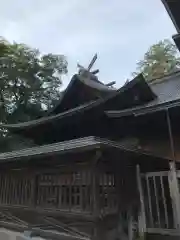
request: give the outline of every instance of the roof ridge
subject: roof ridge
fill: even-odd
[[[171,80],[169,78],[175,75],[179,75],[180,73],[180,69],[178,70],[168,74],[166,74],[163,76],[158,78],[154,78],[148,81],[148,83],[150,86],[161,83],[164,81],[166,81]]]

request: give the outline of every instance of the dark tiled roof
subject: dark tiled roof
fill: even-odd
[[[161,0],[165,7],[175,27],[178,32],[180,32],[180,19],[179,14],[180,2],[177,0]]]
[[[72,78],[66,89],[64,91],[62,96],[54,108],[50,109],[47,113],[47,115],[53,115],[61,113],[65,111],[79,106],[90,101],[94,100],[98,98],[105,97],[111,94],[116,91],[117,91],[117,89],[110,87],[107,86],[100,82],[101,81],[91,79],[87,76],[82,76],[78,74],[75,74]]]
[[[28,157],[39,156],[48,154],[53,153],[53,154],[63,152],[67,150],[70,150],[82,148],[88,146],[93,146],[93,147],[99,143],[94,137],[88,137],[86,138],[78,139],[51,144],[40,146],[28,148],[16,151],[7,152],[3,153],[0,154],[0,161],[7,160],[17,159],[22,158]]]
[[[172,37],[176,45],[176,46],[180,52],[180,33],[173,35]]]
[[[31,128],[35,126],[49,122],[54,120],[58,120],[66,117],[71,116],[76,113],[85,111],[101,105],[102,104],[107,104],[107,108],[110,108],[115,107],[116,104],[122,107],[124,103],[128,100],[130,106],[134,100],[129,99],[132,98],[132,91],[135,90],[141,96],[141,100],[139,102],[145,101],[146,102],[150,100],[150,99],[154,99],[155,97],[147,83],[145,81],[142,75],[140,74],[135,78],[131,81],[116,91],[111,91],[111,94],[103,98],[100,98],[96,100],[90,101],[87,103],[81,104],[81,105],[65,111],[61,113],[51,116],[44,117],[34,120],[26,122],[13,124],[8,124],[2,125],[0,126],[5,127],[11,129],[11,130],[15,129],[24,129]],[[138,105],[137,102],[136,105]]]
[[[150,84],[150,86],[153,91],[158,97],[156,100],[152,101],[151,105],[152,104],[159,104],[167,102],[175,101],[180,99],[180,72],[177,72],[171,75],[155,81]]]
[[[158,79],[154,81],[149,84],[153,92],[156,94],[157,98],[152,101],[151,101],[146,104],[136,107],[128,109],[122,110],[108,111],[106,112],[108,116],[115,117],[128,116],[134,114],[138,114],[145,111],[149,112],[150,111],[154,111],[161,110],[165,108],[180,105],[180,71],[177,72],[160,79]]]
[[[53,155],[58,154],[63,154],[69,152],[79,151],[83,150],[83,151],[97,148],[102,147],[111,147],[125,151],[139,154],[143,154],[147,156],[152,156],[152,154],[133,148],[135,147],[127,146],[128,145],[120,142],[118,142],[113,141],[106,139],[98,138],[98,137],[91,136],[89,137],[81,138],[57,143],[40,146],[29,148],[28,148],[21,150],[2,153],[0,155],[0,162],[9,161],[15,161],[24,159],[28,160],[33,158],[34,157],[38,157],[53,154]]]
[[[17,123],[13,124],[9,124],[1,125],[2,127],[11,128],[19,128],[23,129],[28,127],[32,127],[37,125],[44,124],[51,121],[56,120],[69,116],[71,116],[79,111],[85,110],[90,108],[97,104],[97,101],[94,100],[94,101],[89,102],[81,105],[72,109],[70,109],[61,113],[54,115],[50,116],[42,117],[38,119],[32,120],[30,121]]]

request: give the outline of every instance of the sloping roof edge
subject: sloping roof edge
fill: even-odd
[[[105,112],[107,116],[112,118],[125,117],[133,115],[136,116],[148,114],[156,112],[165,110],[171,108],[175,107],[180,106],[180,98],[179,100],[171,101],[172,102],[162,103],[157,105],[151,106],[141,106],[129,109],[127,109],[119,111],[105,111]]]
[[[117,89],[108,87],[99,81],[95,81],[91,79],[87,78],[89,77],[84,77],[78,74],[75,74],[71,79],[71,80],[66,88],[63,93],[63,95],[54,107],[48,111],[47,110],[46,116],[47,116],[53,113],[63,102],[67,96],[67,95],[71,90],[71,89],[76,82],[79,81],[85,85],[93,89],[97,89],[99,91],[112,93],[111,92],[117,91]]]
[[[116,118],[120,117],[124,117],[134,115],[134,116],[146,114],[164,110],[168,108],[172,108],[178,106],[180,106],[180,97],[177,99],[173,99],[170,101],[158,103],[156,102],[152,102],[139,106],[122,110],[116,110],[110,111],[112,110],[105,111],[105,114],[109,117]],[[156,86],[157,84],[161,84],[166,81],[171,81],[173,77],[180,77],[180,70],[178,70],[174,72],[157,79],[152,82],[150,82],[150,86]]]
[[[97,101],[91,101],[91,102],[81,105],[77,107],[63,112],[55,115],[44,117],[37,119],[25,122],[12,124],[1,124],[0,126],[3,127],[10,129],[22,129],[32,127],[39,125],[44,124],[51,121],[61,119],[65,117],[72,116],[74,114],[75,114],[80,111],[86,110],[96,105]]]
[[[0,126],[6,128],[13,130],[14,129],[25,129],[29,128],[46,123],[54,120],[61,119],[65,117],[72,116],[72,115],[77,113],[78,112],[82,112],[88,110],[105,102],[111,99],[127,90],[131,88],[136,84],[144,79],[143,75],[141,74],[139,74],[139,75],[118,90],[114,92],[113,90],[112,94],[107,96],[108,97],[98,99],[79,106],[75,108],[65,111],[56,115],[52,116],[43,117],[38,119],[29,121],[27,122],[12,124],[1,124]]]
[[[86,137],[67,141],[51,144],[40,146],[25,149],[21,150],[2,153],[0,155],[0,162],[17,161],[18,159],[21,160],[25,158],[28,160],[33,157],[38,156],[38,157],[43,156],[50,154],[60,154],[73,151],[77,151],[89,149],[93,149],[103,147],[111,147],[125,151],[134,153],[142,155],[151,156],[159,158],[163,158],[159,156],[156,156],[150,153],[144,152],[141,150],[131,149],[122,145],[117,142],[106,139],[101,138],[92,136],[88,136],[90,137]]]
[[[178,33],[179,31],[180,33],[180,29],[177,23],[177,20],[176,20],[174,15],[170,7],[170,4],[175,4],[179,2],[177,1],[178,2],[174,1],[161,0],[166,10],[174,25]]]

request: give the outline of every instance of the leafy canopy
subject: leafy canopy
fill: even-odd
[[[161,41],[156,44],[152,45],[149,49],[145,54],[143,60],[139,61],[137,64],[137,71],[133,74],[135,75],[138,73],[142,72],[147,81],[163,77],[164,75],[169,74],[176,71],[180,69],[180,58],[178,54],[178,50],[174,44],[169,40],[165,39],[165,40]]]
[[[27,121],[38,117],[39,116],[43,115],[45,109],[47,110],[52,107],[59,99],[61,95],[60,88],[62,84],[62,75],[67,73],[67,62],[65,56],[53,54],[41,54],[37,49],[33,49],[24,44],[11,43],[0,37],[0,123],[15,123],[21,121]],[[25,148],[23,147],[34,144],[29,139],[25,139],[22,137],[13,135],[4,128],[0,128],[0,151],[9,151],[14,149]]]
[[[33,49],[24,44],[10,43],[2,38],[0,41],[0,122],[11,122],[26,121],[35,118],[43,112],[44,108],[48,109],[51,108],[60,97],[60,88],[62,84],[62,80],[61,79],[62,75],[67,73],[67,63],[66,59],[63,55],[49,54],[42,55],[37,49]]]

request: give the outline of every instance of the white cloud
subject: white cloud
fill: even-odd
[[[0,26],[1,35],[5,37],[9,40],[14,40],[28,44],[34,47],[40,48],[41,51],[46,52],[61,53],[67,55],[69,63],[69,78],[76,69],[76,65],[78,61],[85,66],[96,51],[99,57],[97,65],[100,69],[100,74],[101,80],[107,81],[116,80],[118,85],[121,85],[129,75],[135,68],[136,61],[139,60],[150,45],[162,39],[171,37],[175,30],[160,0],[131,0],[127,1],[121,0],[54,0],[25,0],[27,1],[20,0],[14,1],[6,0],[1,5]]]

